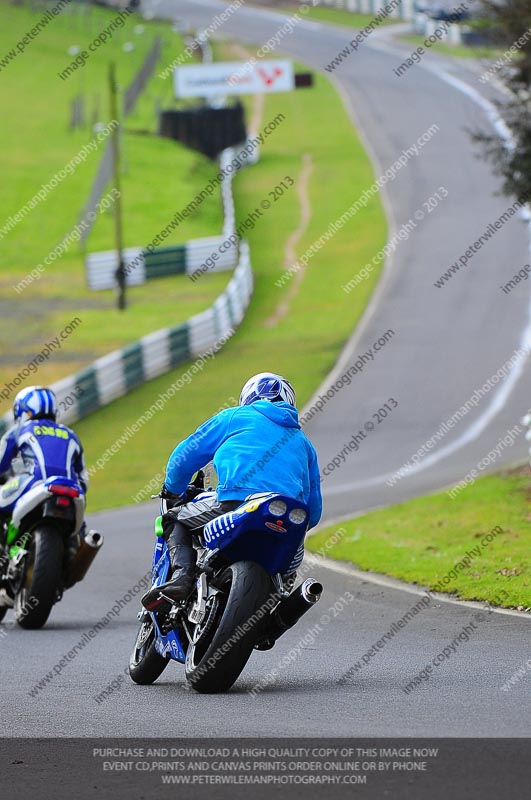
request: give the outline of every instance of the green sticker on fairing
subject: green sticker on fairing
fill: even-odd
[[[7,540],[7,545],[12,545],[15,543],[18,533],[18,528],[14,524],[12,520],[10,520],[8,525]]]
[[[8,527],[7,540],[7,544],[9,548],[9,557],[13,558],[21,551],[25,550],[30,534],[29,532],[24,533],[19,539],[19,530],[13,523],[11,519]]]
[[[158,516],[155,521],[155,527],[154,532],[157,537],[162,537],[163,533],[162,516]]]

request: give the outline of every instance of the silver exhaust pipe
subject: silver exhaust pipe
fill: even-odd
[[[94,530],[90,530],[86,535],[82,541],[78,551],[74,557],[68,569],[66,586],[69,588],[84,578],[88,570],[102,546],[104,541],[103,535]]]
[[[306,602],[311,605],[315,604],[321,597],[323,589],[322,584],[313,578],[308,578],[301,586],[301,592]]]

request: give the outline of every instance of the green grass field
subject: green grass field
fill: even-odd
[[[289,13],[293,13],[298,12],[300,16],[311,20],[320,21],[331,23],[357,29],[361,29],[374,20],[374,14],[361,14],[349,12],[341,9],[326,7],[310,7],[311,0],[310,0],[308,13],[302,14],[299,6],[294,5],[288,9]],[[382,25],[395,24],[401,21],[393,18],[387,18],[382,20]],[[276,11],[284,12],[287,10],[283,7],[275,8]]]
[[[450,45],[450,44],[437,42],[428,49],[433,50],[443,55],[448,55],[460,58],[485,59],[490,59],[494,60],[500,56],[503,51],[498,48],[483,46]],[[402,35],[398,38],[403,41],[409,42],[416,47],[423,44],[426,38],[425,36],[413,35]]]
[[[105,467],[94,475],[89,500],[91,510],[130,503],[134,495],[156,474],[162,472],[169,454],[175,444],[232,397],[236,399],[245,379],[255,372],[270,369],[288,374],[296,386],[300,406],[306,401],[335,363],[339,352],[361,316],[379,275],[377,270],[353,294],[347,295],[340,288],[386,241],[386,222],[378,197],[372,200],[311,259],[306,275],[286,317],[273,328],[265,325],[286,293],[274,284],[284,271],[284,247],[291,232],[298,227],[300,208],[293,186],[260,217],[248,235],[256,283],[250,309],[237,334],[176,399],[152,419]],[[302,154],[309,153],[315,163],[309,189],[312,212],[309,226],[297,248],[299,255],[343,213],[374,180],[372,168],[341,101],[329,81],[317,74],[314,89],[267,96],[262,127],[281,112],[285,119],[265,141],[259,163],[240,172],[234,183],[239,224],[288,175],[296,182],[302,169]],[[100,456],[187,367],[179,369],[149,383],[76,425],[86,446],[88,463],[93,465]],[[218,49],[216,58],[224,58],[228,50]]]
[[[102,143],[73,174],[67,176],[12,230],[0,240],[0,338],[1,344],[0,385],[10,380],[76,315],[84,321],[56,356],[39,370],[39,380],[46,383],[70,374],[102,355],[162,326],[179,322],[207,307],[229,281],[229,273],[210,275],[196,285],[184,276],[155,281],[129,291],[130,308],[125,314],[117,311],[114,291],[92,292],[86,287],[84,260],[80,245],[74,241],[65,254],[19,295],[12,288],[53,250],[73,227],[84,204],[103,149]],[[23,52],[0,70],[0,82],[6,119],[0,130],[0,144],[3,196],[0,227],[26,203],[94,137],[92,122],[110,120],[107,78],[108,60],[115,59],[120,88],[127,86],[149,50],[155,34],[162,36],[164,44],[159,70],[182,52],[182,40],[167,23],[147,23],[133,14],[103,47],[65,81],[57,75],[73,60],[66,50],[73,45],[84,48],[116,18],[116,12],[93,7],[73,5],[57,16]],[[173,106],[171,80],[162,81],[154,74],[132,115],[127,118],[122,138],[123,160],[122,193],[124,212],[124,238],[126,246],[145,246],[193,196],[217,173],[217,164],[175,142],[156,137],[156,108]],[[220,233],[222,223],[221,197],[217,191],[169,237],[167,244]],[[44,8],[32,11],[0,1],[0,60],[44,14]],[[113,213],[101,212],[87,243],[89,252],[113,248]],[[83,130],[68,130],[71,99],[82,92],[89,120]],[[1,413],[9,406],[2,400]],[[123,51],[129,43],[135,49]]]
[[[527,608],[531,606],[531,565],[529,560],[531,512],[529,506],[531,487],[531,470],[528,467],[481,478],[452,500],[443,492],[370,513],[322,530],[308,540],[309,549],[318,551],[339,527],[346,529],[339,542],[326,553],[329,557],[353,563],[360,568],[394,576],[432,589],[442,583],[440,590],[468,600],[485,600],[501,606]],[[452,570],[468,552],[473,555],[467,568]],[[499,525],[501,532],[495,534],[491,542],[482,540]],[[479,554],[472,552],[479,547]]]
[[[253,372],[270,369],[286,373],[294,381],[301,407],[334,364],[341,348],[361,316],[378,278],[378,270],[350,296],[340,288],[385,243],[386,225],[379,199],[373,199],[313,257],[286,316],[268,325],[287,292],[274,284],[285,270],[285,244],[300,222],[300,205],[296,190],[306,156],[314,165],[309,184],[310,220],[296,250],[300,256],[373,182],[372,168],[335,90],[325,77],[317,74],[314,89],[267,96],[261,128],[281,113],[285,117],[262,147],[260,162],[238,174],[234,186],[239,223],[289,177],[296,184],[271,203],[248,233],[256,282],[250,311],[236,335],[202,372],[92,476],[89,511],[128,504],[163,468],[174,445],[221,405],[235,403],[242,383]],[[342,523],[346,533],[328,555],[365,568],[433,588],[453,574],[444,589],[466,599],[483,599],[509,607],[531,606],[531,570],[529,564],[529,471],[482,478],[452,501],[443,493],[421,498]],[[95,169],[96,159],[84,165],[2,243],[0,335],[4,344],[0,380],[9,379],[50,335],[77,314],[83,321],[52,366],[38,375],[43,382],[70,373],[100,354],[207,306],[227,281],[229,276],[204,276],[194,284],[184,278],[157,282],[131,291],[132,308],[124,315],[115,311],[112,293],[92,294],[85,289],[81,252],[71,252],[14,302],[7,290],[58,242],[75,221]],[[6,186],[17,187],[5,198],[5,216],[13,213],[91,137],[90,131],[69,132],[66,127],[68,100],[80,88],[54,86],[53,100],[46,96],[53,70],[64,68],[65,41],[82,42],[83,16],[62,19],[33,46],[43,49],[39,71],[33,70],[31,58],[20,58],[0,75],[16,124],[0,128]],[[125,155],[124,194],[126,244],[147,242],[177,209],[214,174],[216,166],[177,145],[132,130],[153,131],[154,107],[169,90],[153,79],[123,134]],[[190,365],[185,365],[149,383],[77,424],[90,467]],[[0,44],[0,59],[36,15],[0,2]],[[218,233],[221,225],[219,198],[203,205],[175,240]],[[113,52],[125,84],[149,47],[146,29],[135,50],[126,54],[120,46],[134,37],[134,22]],[[95,250],[112,246],[112,218],[107,214],[99,219],[88,245]],[[172,31],[159,23],[145,27],[163,33],[166,43],[161,66],[170,62],[182,44]],[[107,56],[86,65],[85,82],[95,86],[104,84]],[[26,83],[35,114],[26,125],[19,87]],[[89,34],[96,35],[114,14],[95,9]],[[318,551],[338,525],[319,532],[309,540],[310,548]],[[216,58],[236,58],[229,44],[217,45]],[[456,563],[479,546],[467,569],[455,570]],[[349,13],[317,8],[312,13],[349,17]],[[483,538],[499,525],[502,531],[484,547]],[[253,98],[244,99],[249,116]],[[164,182],[153,180],[153,173],[164,175]]]

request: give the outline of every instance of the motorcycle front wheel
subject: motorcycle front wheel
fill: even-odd
[[[160,676],[168,664],[170,659],[162,657],[155,649],[155,631],[152,619],[150,618],[143,621],[138,632],[134,647],[130,658],[129,667],[129,672],[130,676],[134,682],[140,685],[150,685]]]

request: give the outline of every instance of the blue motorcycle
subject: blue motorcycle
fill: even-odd
[[[236,681],[254,650],[267,650],[320,599],[323,586],[311,577],[297,588],[293,589],[295,571],[302,560],[304,536],[308,525],[308,507],[297,500],[274,492],[251,496],[235,509],[209,522],[195,536],[194,545],[198,552],[196,585],[187,600],[172,604],[170,608],[151,612],[143,610],[139,615],[141,623],[129,664],[130,677],[138,684],[151,684],[158,678],[171,660],[183,663],[188,683],[199,693],[214,693],[228,690]],[[155,526],[157,539],[153,559],[153,585],[160,585],[168,579],[171,570],[169,554],[162,533],[162,517],[158,517]]]

